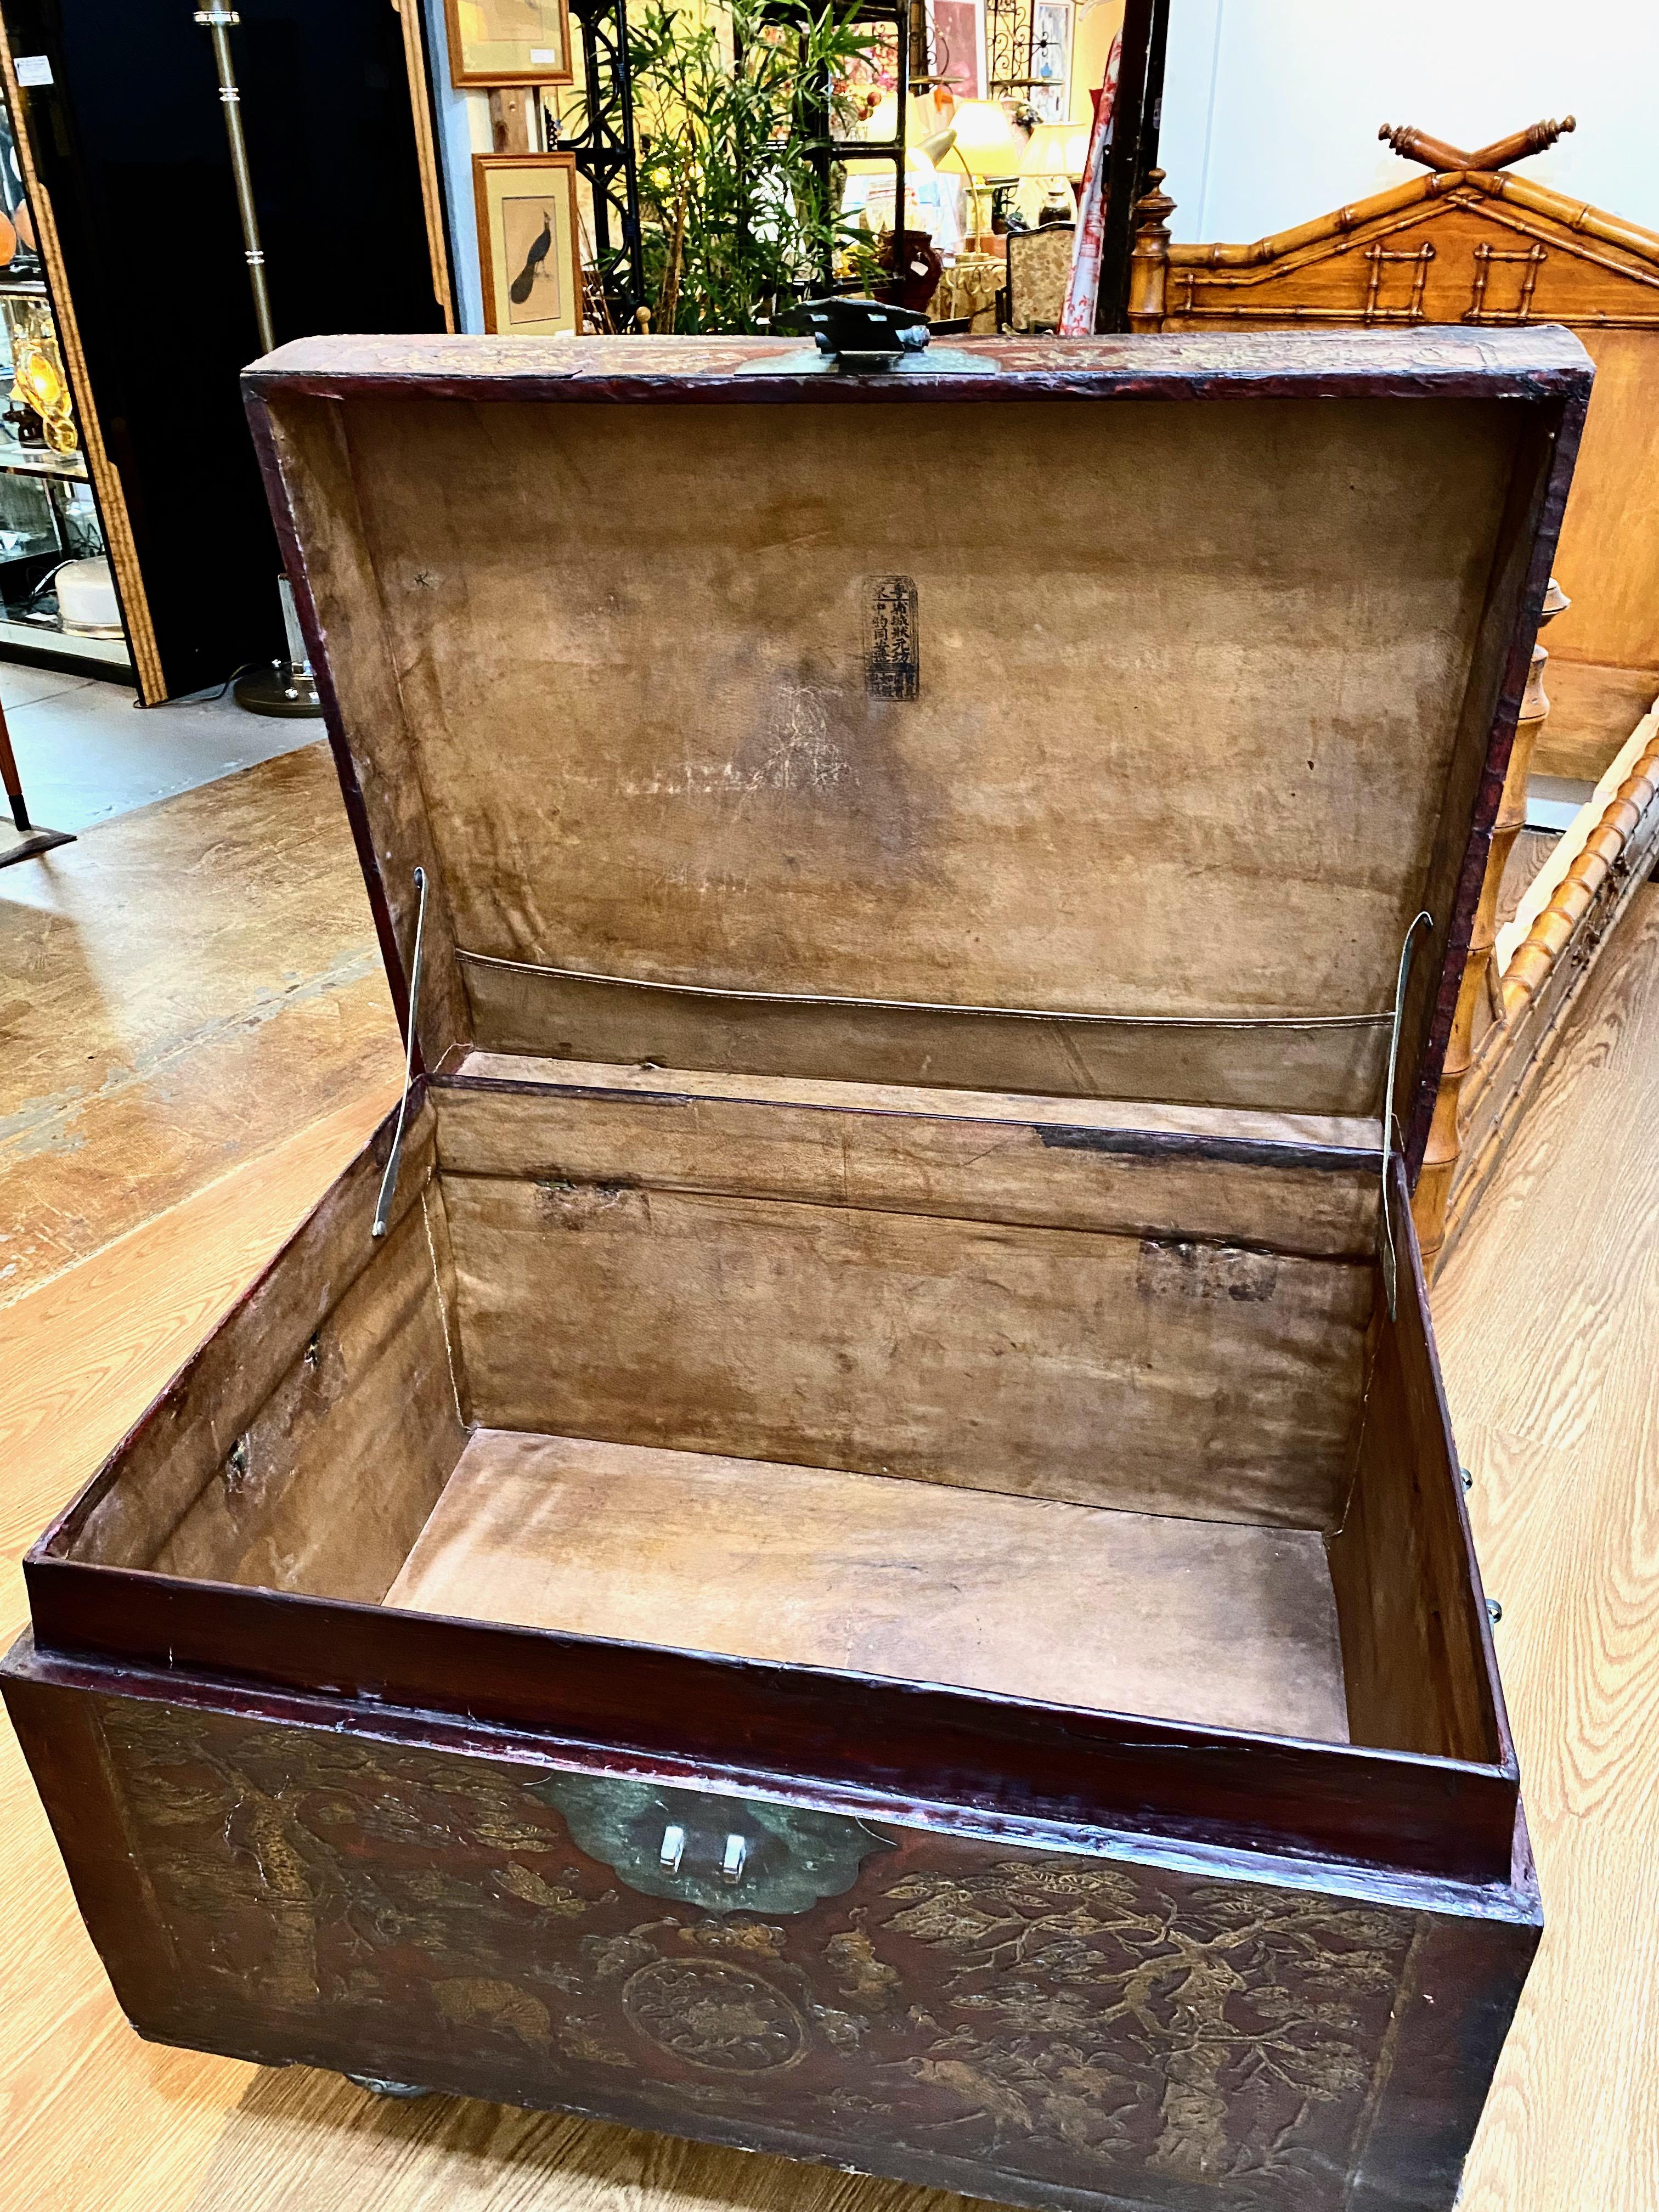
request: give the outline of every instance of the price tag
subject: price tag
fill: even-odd
[[[21,55],[16,58],[15,65],[17,82],[21,88],[33,88],[50,86],[54,81],[50,59],[46,55]]]
[[[555,68],[562,67],[563,57],[560,50],[545,48],[532,48],[529,56],[530,62],[532,66],[550,66]]]

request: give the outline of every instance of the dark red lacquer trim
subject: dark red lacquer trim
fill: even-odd
[[[1408,1181],[1415,1185],[1425,1153],[1507,769],[1589,398],[1590,378],[1586,374],[1539,412],[1530,442],[1535,465],[1529,478],[1519,477],[1511,489],[1511,512],[1506,515],[1499,547],[1530,540],[1530,556],[1512,620],[1498,702],[1492,717],[1484,769],[1453,907],[1432,1015],[1406,1129],[1404,1150]]]
[[[995,1812],[1094,1824],[1171,1839],[1322,1857],[1480,1883],[1508,1880],[1519,1784],[1512,1765],[1490,1766],[1179,1725],[836,1672],[476,1622],[173,1577],[53,1558],[37,1550],[25,1563],[37,1644],[46,1652],[173,1665],[245,1680],[544,1730],[570,1741],[833,1782]]]

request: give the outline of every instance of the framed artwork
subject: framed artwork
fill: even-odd
[[[574,78],[568,0],[445,0],[451,81],[459,88],[526,83],[571,83]]]
[[[931,0],[929,17],[933,43],[933,65],[937,74],[944,79],[959,101],[983,98],[986,78],[984,62],[985,36],[983,0]]]
[[[582,297],[574,156],[570,154],[474,155],[473,169],[485,326],[491,333],[538,337],[579,332],[582,327]]]
[[[1070,79],[1073,11],[1072,0],[1034,0],[1031,16],[1031,106],[1040,120],[1061,124],[1068,119],[1070,109]]]

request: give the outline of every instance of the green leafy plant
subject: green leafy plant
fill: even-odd
[[[876,46],[878,33],[833,3],[781,22],[775,0],[735,0],[717,16],[702,16],[652,0],[630,30],[646,274],[656,331],[746,333],[767,328],[780,308],[816,283],[825,257],[854,244],[853,232],[838,214],[836,175],[827,196],[812,156],[823,135],[823,96],[830,88],[831,130],[842,128],[837,88]]]

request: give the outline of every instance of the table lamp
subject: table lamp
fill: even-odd
[[[1023,143],[1004,108],[994,101],[977,99],[958,102],[952,118],[957,148],[972,173],[981,178],[1009,178],[1019,173],[1024,153]]]
[[[894,161],[890,156],[849,158],[843,165],[844,173],[850,187],[854,179],[862,177],[879,177],[896,181]],[[906,146],[904,165],[907,179],[935,173],[936,164],[924,150],[915,146]],[[896,190],[893,228],[897,233],[907,228],[906,210],[900,204]],[[849,211],[843,198],[843,215]]]
[[[958,102],[954,112],[955,151],[967,170],[975,192],[975,236],[982,235],[985,227],[979,194],[980,186],[987,180],[1006,180],[1020,174],[1024,143],[1002,105],[988,100],[974,99]]]
[[[1041,122],[1034,128],[1019,168],[1022,177],[1065,179],[1073,185],[1074,207],[1086,166],[1091,129],[1088,124]]]

